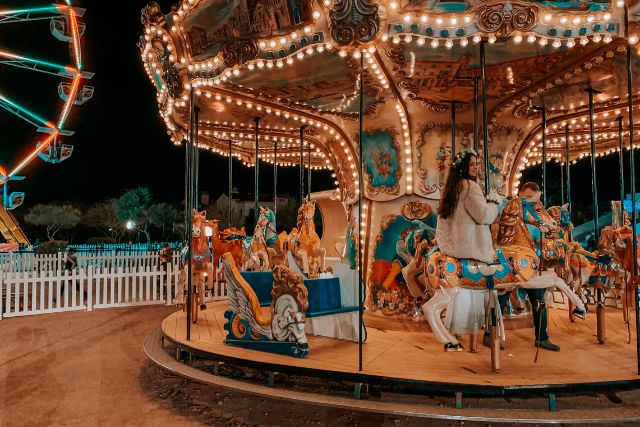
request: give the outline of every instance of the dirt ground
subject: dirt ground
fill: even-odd
[[[439,421],[370,414],[290,403],[237,393],[191,382],[164,372],[148,361],[143,350],[144,337],[160,324],[161,319],[170,313],[173,308],[161,307],[97,310],[93,312],[73,312],[0,320],[0,427],[66,425],[90,426],[99,425],[138,426],[189,426],[196,425],[241,426],[267,425],[272,426],[432,426],[489,425],[485,423]],[[432,404],[450,405],[449,399],[433,398]],[[239,371],[237,376],[247,379],[247,371]]]

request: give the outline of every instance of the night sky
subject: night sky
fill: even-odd
[[[136,44],[141,33],[140,11],[146,0],[130,0],[121,2],[83,1],[75,4],[88,9],[83,21],[88,25],[83,39],[84,69],[97,73],[88,84],[96,87],[93,99],[83,106],[76,107],[66,127],[77,132],[64,141],[74,146],[74,152],[70,159],[58,165],[50,165],[37,159],[22,172],[28,179],[12,186],[12,190],[26,191],[26,199],[19,211],[26,211],[36,203],[71,201],[88,203],[119,196],[127,189],[139,186],[148,186],[158,201],[181,202],[184,191],[183,149],[171,145],[157,110],[155,91],[144,71]],[[62,103],[57,94],[57,84],[61,79],[2,65],[0,69],[0,91],[46,117],[55,118]],[[47,20],[26,24],[12,24],[0,26],[0,46],[14,52],[59,62],[68,61],[67,45],[57,40],[50,34]],[[38,136],[30,125],[21,122],[2,109],[0,113],[0,164],[9,167],[34,146]],[[227,159],[206,152],[201,155],[200,189],[209,191],[215,197],[227,189]],[[601,209],[606,209],[610,199],[618,197],[618,176],[617,155],[598,160]],[[591,179],[589,162],[586,158],[573,168],[574,201],[590,219]],[[296,195],[298,190],[297,168],[279,168],[279,193]],[[241,192],[253,192],[253,170],[234,162],[234,183]],[[558,168],[550,165],[549,201],[559,201]],[[313,177],[314,191],[334,187],[329,172],[316,172]],[[261,193],[272,193],[272,167],[266,164],[261,169]],[[17,1],[0,3],[1,7],[51,5],[45,0]],[[523,178],[540,181],[540,168],[532,168]],[[164,12],[169,11],[173,0],[158,1]]]

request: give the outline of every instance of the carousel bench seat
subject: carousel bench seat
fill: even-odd
[[[308,290],[308,301],[309,305],[306,315],[306,332],[310,334],[324,336],[341,339],[357,341],[358,306],[344,304],[345,297],[341,293],[341,283],[338,277],[333,278],[305,279],[304,283]],[[271,290],[273,283],[272,272],[241,272],[242,276],[253,289],[257,296],[261,306],[265,307],[271,304]],[[345,302],[351,302],[348,297]]]

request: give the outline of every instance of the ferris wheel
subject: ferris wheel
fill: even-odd
[[[9,141],[11,146],[20,147],[15,153],[20,153],[10,164],[0,165],[0,183],[3,187],[0,229],[8,241],[21,240],[7,230],[15,227],[6,211],[14,209],[22,203],[25,195],[21,192],[8,193],[8,183],[25,178],[19,173],[37,158],[49,163],[57,164],[70,157],[74,147],[62,140],[75,134],[64,126],[74,107],[85,104],[93,97],[94,88],[84,84],[94,74],[83,70],[81,41],[86,26],[81,20],[86,10],[74,6],[71,0],[65,0],[60,4],[51,4],[35,7],[0,10],[0,29],[10,33],[13,41],[18,37],[29,41],[18,49],[6,46],[0,40],[0,76],[14,76],[30,82],[43,82],[37,87],[45,87],[43,91],[30,90],[8,94],[10,87],[2,87],[4,79],[0,80],[0,107],[28,130],[19,136],[20,141]],[[69,49],[42,45],[41,40],[35,43],[34,30],[51,34],[45,44],[66,44]]]
[[[0,107],[9,112],[16,120],[28,123],[30,130],[24,141],[9,141],[13,147],[31,143],[33,147],[22,154],[12,165],[0,165],[0,182],[3,186],[2,206],[9,211],[19,206],[24,198],[24,193],[16,192],[9,194],[7,188],[9,182],[25,178],[19,175],[24,168],[38,157],[48,163],[59,163],[70,157],[74,147],[64,143],[62,138],[71,136],[74,132],[65,128],[65,123],[74,107],[84,104],[93,96],[94,88],[83,83],[94,75],[83,70],[81,39],[86,26],[80,20],[84,14],[84,9],[74,7],[71,0],[65,0],[62,4],[44,5],[40,7],[22,8],[10,10],[0,10],[0,30],[6,30],[13,37],[33,37],[30,33],[34,21],[41,21],[46,28],[47,22],[52,38],[44,44],[61,42],[68,44],[68,54],[61,55],[57,58],[41,58],[38,54],[22,51],[13,51],[0,44],[0,77],[7,70],[6,66],[18,68],[20,73],[30,73],[29,80],[54,78],[50,91],[23,93],[20,98],[10,97],[0,83]],[[59,97],[61,101],[50,111],[35,111],[38,106],[52,104],[43,101],[40,97]],[[33,49],[50,55],[55,49],[37,45]]]

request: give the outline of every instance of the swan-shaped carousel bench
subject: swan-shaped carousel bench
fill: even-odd
[[[271,303],[268,312],[260,306],[259,300],[252,288],[241,275],[231,254],[224,253],[222,260],[227,287],[229,307],[224,316],[228,320],[224,327],[227,332],[225,344],[244,348],[300,357],[306,357],[309,351],[305,328],[306,312],[308,308],[308,292],[301,276],[294,273],[284,265],[276,266],[273,271],[273,282]]]

